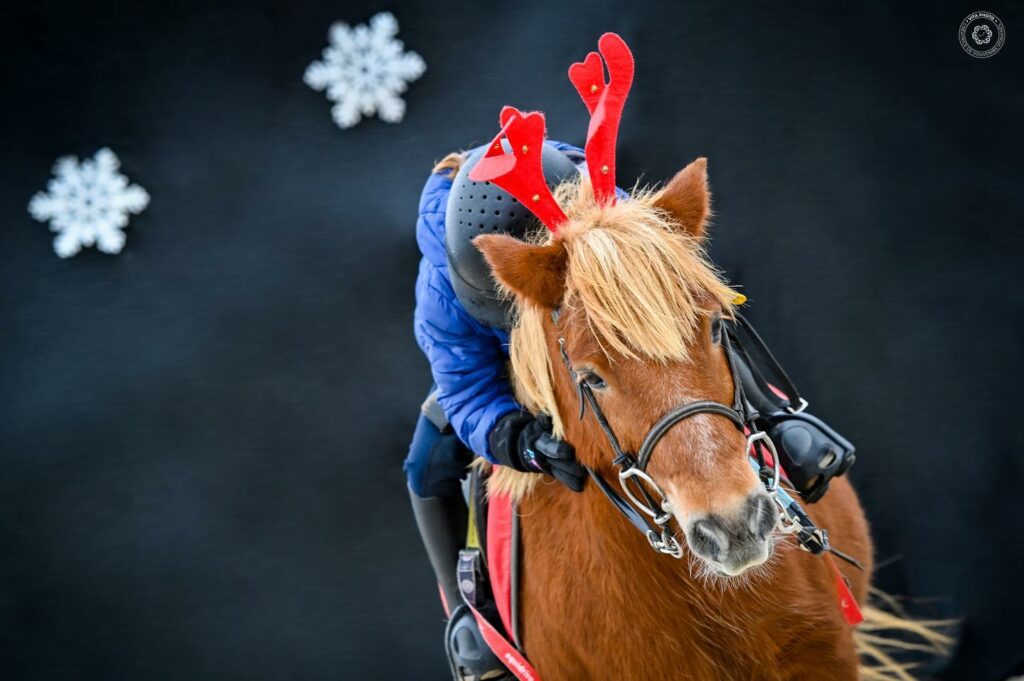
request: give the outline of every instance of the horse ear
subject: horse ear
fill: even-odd
[[[497,280],[515,295],[547,309],[555,309],[559,306],[564,293],[566,260],[567,256],[563,243],[558,238],[546,245],[530,244],[503,233],[477,236],[473,242],[482,252]]]
[[[692,162],[679,172],[654,198],[654,205],[666,211],[679,222],[684,231],[699,239],[704,237],[710,210],[710,196],[707,179],[707,159],[702,157]]]

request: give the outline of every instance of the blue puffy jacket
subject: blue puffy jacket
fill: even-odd
[[[459,302],[451,286],[445,246],[445,213],[452,180],[449,172],[430,175],[421,195],[417,225],[417,241],[422,254],[415,291],[416,301],[414,329],[417,342],[428,358],[437,388],[438,400],[458,436],[475,453],[493,462],[487,435],[502,415],[521,408],[514,399],[507,375],[508,337],[506,331],[484,325],[474,319]],[[582,153],[577,147],[551,141],[556,148],[571,153],[576,161],[582,160]]]

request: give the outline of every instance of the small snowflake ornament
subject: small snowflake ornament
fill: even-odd
[[[343,129],[353,127],[364,116],[378,115],[384,121],[394,123],[401,121],[405,112],[405,102],[398,96],[407,89],[407,84],[419,78],[426,69],[426,64],[416,52],[405,52],[403,43],[396,38],[399,29],[397,19],[389,12],[381,12],[372,17],[368,25],[362,24],[352,27],[340,22],[332,25],[329,31],[330,45],[324,49],[322,60],[311,63],[305,71],[304,80],[313,90],[326,91],[327,98],[335,103],[332,109],[332,118]]]
[[[138,214],[146,208],[150,197],[141,186],[128,184],[128,179],[119,172],[120,160],[110,149],[104,148],[98,151],[93,158],[80,161],[75,157],[64,157],[57,160],[53,169],[54,177],[49,181],[46,192],[40,192],[32,197],[28,209],[33,218],[42,222],[49,222],[51,231],[59,233],[54,240],[54,251],[62,258],[73,256],[84,246],[96,245],[100,251],[113,254],[120,252],[125,242],[124,228],[128,223],[130,213]]]

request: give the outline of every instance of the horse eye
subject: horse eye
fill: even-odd
[[[597,374],[592,371],[586,370],[581,372],[581,381],[582,381],[592,388],[597,389],[602,389],[607,387],[606,382]]]
[[[716,314],[711,321],[711,336],[713,343],[720,344],[722,336],[722,329],[723,325],[721,315]]]

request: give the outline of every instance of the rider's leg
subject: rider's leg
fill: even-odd
[[[461,601],[456,573],[459,551],[463,546],[467,532],[468,510],[461,491],[460,477],[472,457],[453,432],[442,433],[422,414],[416,428],[409,454],[404,466],[409,482],[411,502],[418,527],[443,597],[445,611],[449,614]]]
[[[472,456],[448,425],[441,422],[442,429],[425,415],[421,414],[404,467],[408,477],[411,502],[419,530],[443,597],[445,609],[451,620],[446,630],[446,648],[452,667],[453,676],[458,679],[490,679],[504,676],[507,672],[483,640],[472,614],[464,604],[458,589],[457,570],[458,552],[463,546],[466,535],[468,511],[462,493],[460,480]]]

